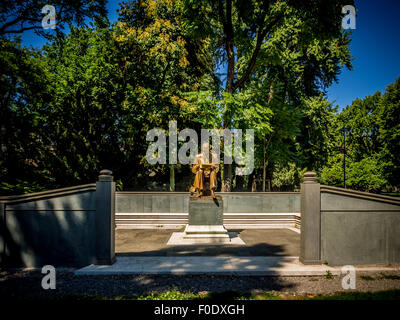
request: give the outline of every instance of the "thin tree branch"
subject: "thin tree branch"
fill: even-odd
[[[4,32],[3,34],[10,34],[21,33],[25,31],[36,29],[42,29],[42,26],[32,26],[30,27],[22,27],[21,29],[17,30],[9,30]]]
[[[257,35],[256,45],[249,63],[248,67],[246,71],[243,75],[233,86],[233,91],[234,91],[243,85],[245,81],[247,81],[254,69],[256,63],[257,57],[261,48],[262,43],[265,37],[271,30],[279,21],[279,20],[283,18],[284,14],[285,13],[280,13],[279,15],[269,22],[263,30],[262,29],[263,26],[260,26],[259,31]]]
[[[0,29],[0,34],[3,34],[7,28],[17,23],[23,19],[23,17],[21,16],[17,17],[15,19],[3,24]]]

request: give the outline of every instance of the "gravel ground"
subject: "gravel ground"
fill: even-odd
[[[140,295],[152,293],[158,293],[173,289],[185,292],[197,293],[235,291],[243,293],[251,293],[256,294],[266,291],[280,294],[286,297],[304,295],[328,294],[347,291],[341,288],[341,276],[334,276],[331,280],[324,277],[278,277],[244,276],[215,276],[207,275],[185,276],[157,275],[149,275],[93,276],[75,276],[70,269],[57,270],[56,290],[45,290],[41,288],[41,280],[43,276],[39,270],[28,270],[0,271],[0,299],[6,298],[11,299],[48,299],[61,298],[67,296],[92,296],[111,297]],[[395,274],[397,279],[382,278],[382,274],[367,274],[375,280],[368,280],[360,278],[361,274],[357,274],[356,291],[376,291],[394,289],[400,289],[399,273]]]

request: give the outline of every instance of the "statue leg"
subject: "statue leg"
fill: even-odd
[[[198,178],[199,184],[199,196],[203,196],[204,186],[204,176],[203,172],[199,170],[198,172],[199,180]]]
[[[193,186],[194,187],[196,192],[197,192],[197,196],[201,196],[202,195],[203,185],[203,176],[200,170],[196,172],[195,178]]]
[[[217,185],[217,178],[216,171],[212,170],[210,174],[210,188],[211,194],[214,198],[215,197],[215,193],[214,192],[216,191]]]

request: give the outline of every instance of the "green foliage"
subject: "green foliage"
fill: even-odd
[[[33,193],[43,191],[45,190],[45,188],[37,183],[38,182],[23,181],[18,179],[12,184],[2,181],[0,183],[0,190],[2,190],[4,195],[11,195],[27,193]]]
[[[396,274],[392,274],[380,273],[380,276],[379,274],[378,279],[383,279],[396,280],[400,280],[400,275]]]
[[[365,158],[360,161],[353,163],[350,167],[350,174],[347,180],[349,185],[354,187],[354,189],[369,190],[380,190],[386,185],[386,181],[383,177],[382,171],[378,160],[373,158]]]
[[[400,78],[393,83],[389,85],[384,93],[377,92],[371,96],[354,100],[351,105],[342,110],[333,121],[330,130],[333,136],[329,159],[326,165],[320,169],[320,181],[325,184],[340,186],[344,185],[343,177],[344,165],[343,152],[346,151],[346,186],[353,189],[379,192],[390,190],[397,190],[400,186],[400,164],[397,155],[400,150],[400,128],[399,124],[400,98]],[[344,141],[343,128],[345,128],[346,140],[346,148],[344,151]]]
[[[272,185],[273,188],[277,188],[281,191],[293,191],[296,187],[299,188],[301,182],[304,174],[306,170],[298,167],[293,163],[289,163],[285,167],[277,165],[273,172]]]
[[[42,74],[48,67],[40,58],[40,54],[36,51],[21,47],[19,39],[11,40],[0,38],[0,67],[2,74],[0,81],[1,95],[0,106],[0,141],[1,145],[0,154],[0,177],[4,193],[28,191],[36,191],[52,180],[51,173],[41,162],[50,146],[44,145],[40,133],[42,114],[35,108],[39,105],[47,103],[50,84],[49,78]],[[33,186],[28,187],[31,181]]]
[[[101,17],[105,17],[107,12],[105,6],[107,1],[103,0],[54,0],[50,3],[43,0],[26,0],[22,1],[4,1],[0,6],[0,37],[8,36],[21,33],[28,30],[34,30],[37,34],[46,35],[46,31],[42,27],[42,20],[44,16],[41,12],[44,5],[51,5],[55,7],[56,13],[57,33],[64,28],[64,25],[74,23],[80,26],[85,25],[85,20],[88,18],[100,19]]]
[[[177,290],[173,290],[169,291],[160,293],[155,293],[148,295],[143,295],[137,298],[137,300],[193,300],[197,298],[193,293],[189,293],[181,292]]]
[[[327,269],[325,276],[326,279],[330,279],[328,280],[334,279],[334,277],[330,271],[328,270]]]
[[[382,147],[380,153],[380,157],[384,167],[385,176],[390,184],[399,188],[400,188],[400,159],[398,155],[400,154],[400,78],[397,78],[397,80],[386,88],[386,91],[379,103],[380,106],[378,115],[379,133],[378,140]]]
[[[397,191],[400,185],[400,77],[384,91],[354,102],[339,113],[326,98],[326,88],[336,80],[343,66],[351,70],[350,34],[340,29],[341,6],[350,2],[308,1],[231,1],[146,0],[123,2],[119,20],[114,26],[100,17],[104,15],[104,1],[74,1],[65,8],[65,16],[59,16],[61,25],[78,22],[68,35],[53,38],[40,50],[21,48],[19,38],[8,39],[12,25],[0,30],[1,105],[0,114],[1,151],[0,166],[0,188],[3,194],[33,192],[48,188],[93,182],[102,168],[111,168],[121,188],[135,188],[168,189],[168,172],[176,174],[176,185],[193,177],[185,166],[149,166],[144,157],[148,144],[145,139],[147,131],[155,127],[167,128],[170,120],[178,120],[178,130],[188,127],[198,131],[202,128],[235,128],[255,130],[255,171],[248,184],[269,179],[274,190],[290,190],[297,186],[305,169],[318,171],[321,183],[343,186],[343,152],[346,152],[346,186],[357,190],[384,191]],[[23,13],[29,8],[37,8],[43,3],[27,1],[23,4],[15,2],[4,5],[0,17],[3,22],[12,14],[27,19],[21,27],[37,27],[39,23]],[[91,27],[82,27],[84,17],[96,18]],[[346,127],[346,150],[343,143],[343,127]],[[226,77],[220,75],[221,67],[227,67]],[[54,5],[65,3],[57,0]]]
[[[362,292],[356,291],[346,292],[342,292],[329,295],[324,295],[320,294],[310,299],[313,300],[376,300],[380,301],[389,300],[400,300],[400,290],[395,289],[393,290],[388,290],[373,292]]]
[[[400,290],[397,289],[372,292],[363,292],[357,291],[343,292],[339,292],[332,294],[319,294],[314,296],[306,295],[278,294],[275,292],[266,291],[259,294],[254,294],[228,291],[228,292],[215,293],[209,292],[204,294],[200,293],[195,294],[190,292],[183,292],[176,289],[159,293],[145,294],[138,297],[136,296],[119,296],[115,297],[93,296],[85,296],[84,298],[75,296],[65,296],[64,299],[83,300],[204,300],[215,299],[228,301],[237,300],[381,300],[400,300]],[[316,281],[319,279],[311,278],[310,281]]]
[[[367,157],[359,161],[352,161],[351,158],[347,158],[346,163],[346,187],[357,190],[378,191],[387,186],[387,181],[384,179],[382,166],[377,158]],[[342,156],[338,155],[331,158],[327,166],[323,168],[320,174],[320,182],[327,185],[343,186],[343,160]]]
[[[370,281],[375,280],[375,278],[371,276],[367,275],[362,275],[359,277],[363,280]]]
[[[309,97],[304,99],[303,124],[304,122],[303,131],[300,138],[300,146],[299,153],[302,157],[303,164],[311,169],[314,168],[319,168],[324,164],[325,164],[331,151],[334,146],[332,142],[334,139],[333,130],[334,132],[334,112],[336,111],[326,99],[321,95],[314,97]]]
[[[349,34],[341,32],[340,27],[342,2],[310,1],[273,1],[269,2],[245,1],[205,1],[200,5],[195,1],[186,0],[185,4],[186,24],[196,37],[211,40],[211,53],[215,62],[214,71],[219,72],[219,65],[227,66],[225,89],[221,81],[217,92],[223,99],[220,105],[220,121],[224,127],[235,127],[244,129],[246,125],[255,125],[257,133],[255,156],[257,167],[272,169],[274,163],[285,164],[289,161],[296,161],[304,166],[315,167],[321,166],[327,158],[326,145],[329,138],[325,132],[325,118],[316,119],[318,113],[330,111],[324,98],[320,95],[337,77],[342,67],[352,68],[349,47]],[[253,121],[237,121],[249,118]],[[260,123],[265,123],[266,127],[260,127]],[[243,104],[243,97],[249,102]],[[253,111],[250,105],[257,106]],[[258,113],[262,117],[254,117]],[[231,180],[227,174],[226,179]],[[315,117],[310,116],[313,112]]]
[[[151,169],[144,158],[147,149],[146,132],[155,127],[167,127],[168,120],[178,120],[178,125],[185,127],[196,127],[192,116],[182,111],[187,103],[182,97],[183,93],[191,91],[199,85],[197,81],[207,72],[200,61],[204,55],[194,53],[205,44],[183,39],[179,21],[179,8],[172,6],[160,6],[155,12],[144,6],[134,9],[148,16],[147,21],[134,21],[135,30],[140,33],[138,37],[130,37],[133,22],[110,26],[106,20],[99,20],[91,27],[79,28],[71,26],[69,34],[63,37],[53,38],[39,52],[20,47],[18,40],[1,39],[1,51],[0,64],[5,75],[0,79],[2,92],[6,98],[1,101],[1,134],[2,154],[0,165],[0,176],[3,193],[30,191],[34,189],[49,188],[87,183],[95,181],[101,168],[111,168],[120,186],[145,186],[152,171],[158,174],[151,179],[162,183],[165,166]],[[131,11],[126,7],[121,16],[129,20]],[[168,48],[166,57],[161,55]],[[165,32],[165,26],[170,28]],[[30,184],[32,188],[25,188]]]

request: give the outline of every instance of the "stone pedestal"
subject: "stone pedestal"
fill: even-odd
[[[304,175],[304,181],[301,186],[301,221],[300,254],[300,262],[304,264],[321,264],[321,196],[320,185],[317,181],[317,176],[315,172],[306,172]]]
[[[223,225],[223,199],[219,196],[215,198],[209,197],[200,198],[192,197],[189,200],[189,222],[185,229],[183,239],[199,239],[208,240],[211,242],[229,242],[229,236],[228,232]]]
[[[102,265],[111,265],[116,261],[115,252],[115,183],[113,180],[112,172],[109,170],[102,170],[100,173],[99,180],[96,184],[96,256],[97,264]]]

